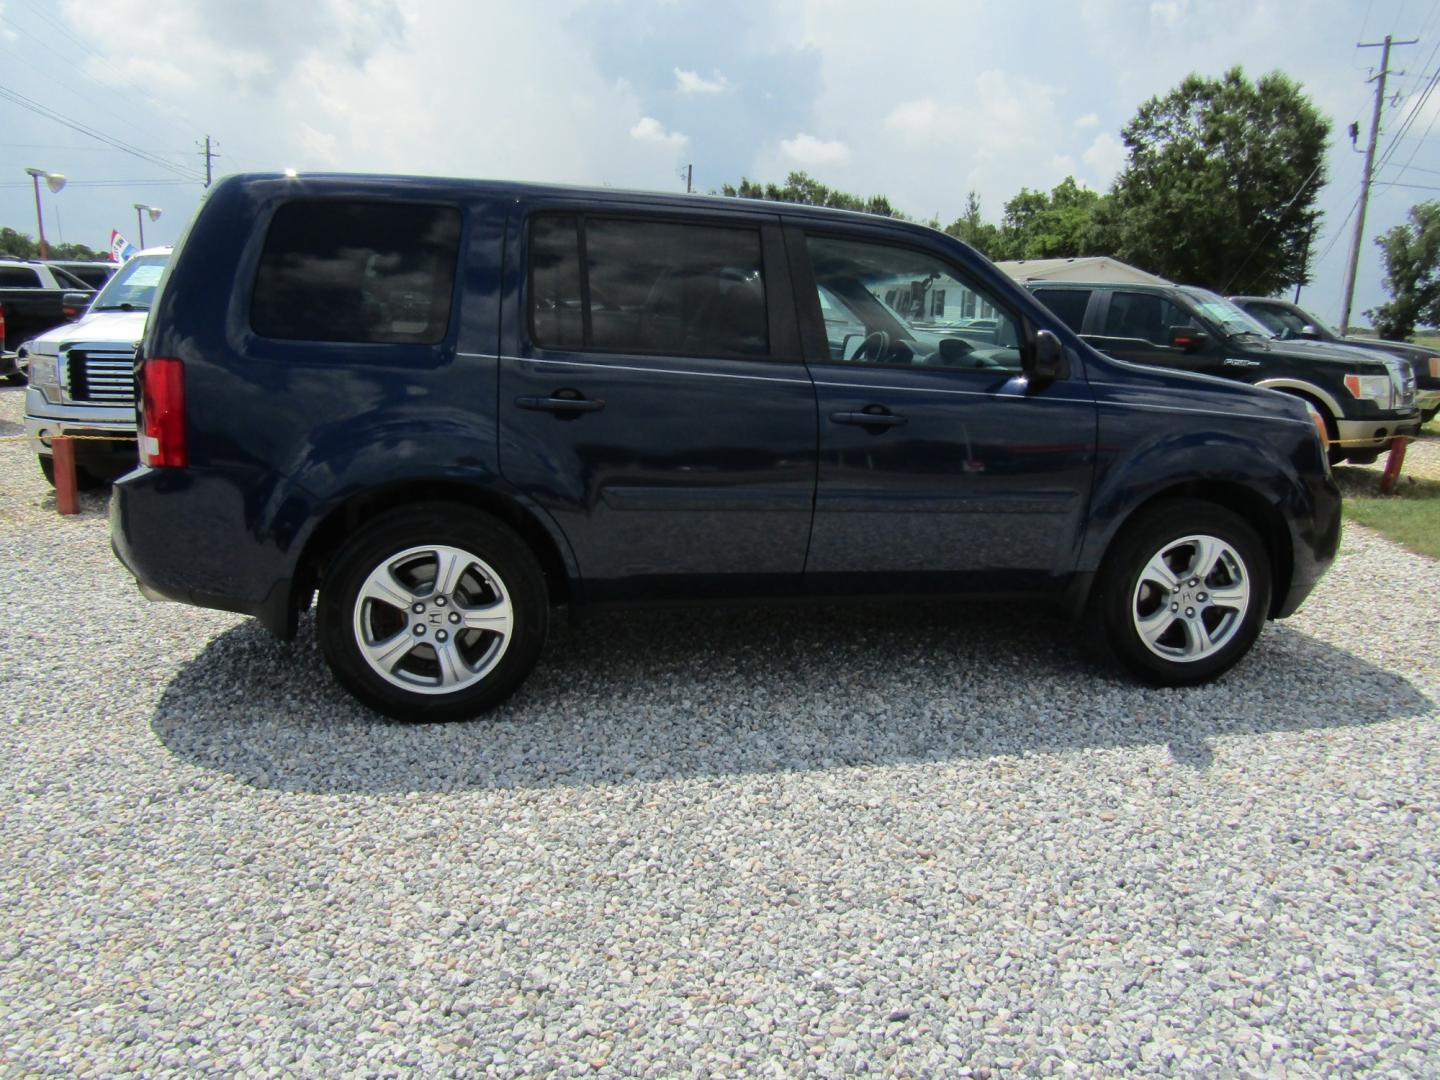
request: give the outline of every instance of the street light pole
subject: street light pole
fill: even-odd
[[[31,176],[34,184],[40,254],[41,260],[48,259],[49,255],[43,228],[43,216],[40,192],[40,181],[43,177],[52,193],[57,193],[66,185],[66,178],[61,174],[48,172],[44,170],[30,167],[24,170]]]
[[[153,223],[161,216],[162,209],[137,203],[133,205],[137,213],[137,222],[139,234],[139,247],[142,251],[145,247],[143,225],[143,214],[147,212]]]

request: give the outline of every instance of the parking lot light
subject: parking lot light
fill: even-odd
[[[144,231],[143,226],[144,214],[148,213],[152,222],[158,220],[162,213],[161,209],[137,203],[133,205],[137,213],[137,222],[139,234],[139,246],[141,250],[145,249]]]
[[[24,171],[31,176],[34,184],[40,255],[41,260],[48,259],[48,246],[44,235],[42,206],[40,192],[40,182],[43,177],[51,193],[58,193],[65,185],[67,181],[64,175],[28,166]]]

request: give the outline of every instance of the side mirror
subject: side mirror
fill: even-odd
[[[1170,327],[1169,343],[1171,348],[1177,349],[1187,353],[1193,353],[1204,349],[1209,343],[1208,334],[1195,328],[1184,326]]]
[[[91,292],[72,291],[62,294],[62,310],[67,319],[74,320],[84,313],[93,299],[95,294]]]
[[[1050,382],[1063,377],[1068,374],[1064,348],[1057,336],[1049,330],[1039,330],[1023,353],[1022,366],[1027,377],[1033,382]]]
[[[1308,340],[1320,340],[1321,336],[1319,330],[1313,325],[1306,324],[1300,330],[1298,336]]]

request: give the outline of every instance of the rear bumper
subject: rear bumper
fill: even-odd
[[[290,605],[292,564],[286,553],[265,539],[247,518],[245,507],[232,485],[198,477],[190,470],[153,469],[140,465],[116,481],[110,504],[111,546],[116,556],[134,577],[144,596],[255,616],[276,636],[293,637],[294,620]]]

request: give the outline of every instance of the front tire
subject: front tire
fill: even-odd
[[[336,553],[321,583],[317,615],[320,647],[336,678],[357,698],[380,713],[406,721],[439,721],[471,718],[494,707],[516,690],[537,662],[548,629],[549,605],[544,576],[533,554],[517,534],[494,518],[464,506],[436,503],[390,512],[354,536]]]
[[[1265,547],[1253,528],[1241,517],[1215,504],[1193,499],[1169,500],[1141,512],[1114,542],[1100,573],[1092,603],[1101,634],[1118,664],[1142,681],[1161,686],[1195,685],[1215,678],[1242,658],[1256,640],[1270,607],[1271,571]]]

